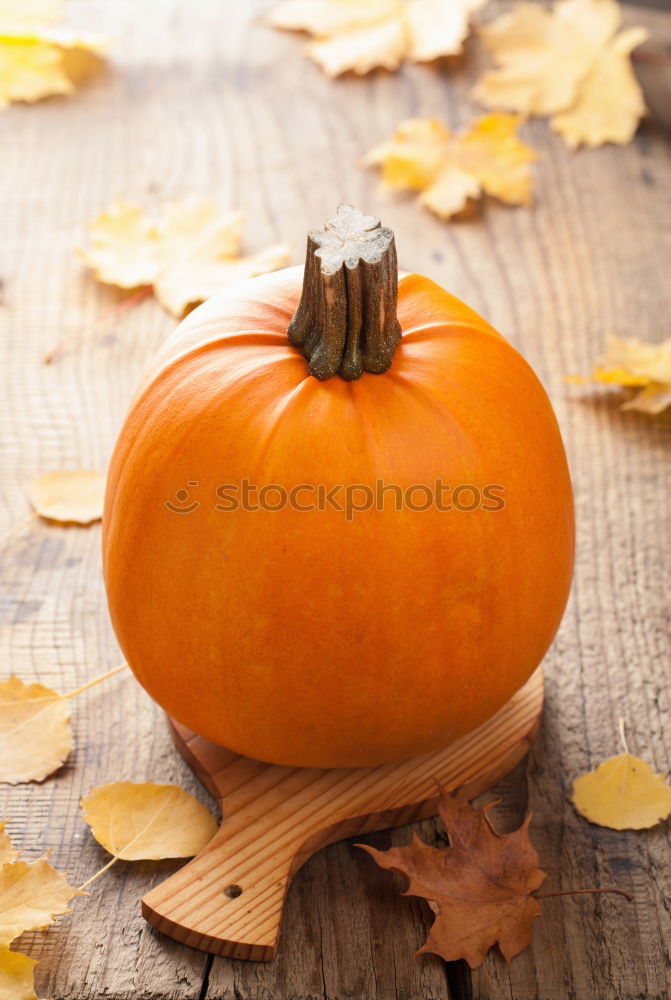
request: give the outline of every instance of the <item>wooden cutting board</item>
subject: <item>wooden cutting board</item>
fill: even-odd
[[[342,838],[409,823],[436,813],[438,785],[469,800],[496,783],[517,764],[531,745],[537,730],[543,702],[543,679],[540,667],[526,684],[488,723],[444,749],[400,762],[369,768],[337,769],[307,769],[266,764],[216,746],[177,723],[171,722],[175,743],[194,772],[220,804],[224,821],[216,835],[195,859],[144,897],[141,911],[151,925],[182,943],[219,955],[265,961],[274,957],[285,898],[292,876],[310,856],[320,848]]]

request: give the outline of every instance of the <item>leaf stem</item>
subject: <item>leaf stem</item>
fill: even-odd
[[[625,721],[623,717],[618,717],[618,730],[622,746],[625,754],[629,754],[629,749],[626,738],[625,731]]]
[[[585,889],[564,890],[541,894],[535,894],[535,899],[546,899],[558,896],[581,894],[588,894],[607,893],[618,894],[623,896],[630,901],[633,901],[635,897],[632,893],[616,888],[583,888]]]
[[[53,348],[45,354],[43,360],[45,364],[51,364],[70,347],[75,345],[83,339],[89,329],[94,330],[104,321],[117,316],[126,310],[138,304],[153,293],[153,286],[147,285],[141,287],[120,302],[98,313],[92,320],[81,325],[75,333],[63,339]]]
[[[79,890],[82,890],[103,874],[117,862],[121,857],[122,852],[127,851],[144,836],[147,831],[168,806],[167,800],[160,806],[158,810],[147,822],[141,830],[126,844],[122,847],[120,852],[114,855],[110,861],[105,865],[81,886]],[[133,860],[127,858],[123,860]]]
[[[77,688],[61,696],[65,699],[71,698],[81,693],[128,668],[128,663],[124,663],[96,677]]]
[[[119,859],[119,855],[116,855],[92,876],[79,887],[79,891],[85,890],[90,884],[96,880],[113,866]]]

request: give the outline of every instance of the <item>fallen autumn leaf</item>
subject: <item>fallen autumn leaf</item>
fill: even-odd
[[[624,733],[624,722],[620,719],[620,734],[625,752],[608,759],[589,772],[575,779],[573,786],[573,802],[577,810],[592,823],[618,830],[631,829],[647,829],[666,819],[671,813],[671,788],[662,775],[656,774],[648,763],[629,752]]]
[[[542,884],[546,875],[538,866],[538,856],[529,839],[528,830],[529,817],[517,831],[501,835],[493,829],[486,814],[492,803],[475,810],[469,803],[458,801],[446,792],[439,799],[439,813],[450,840],[449,848],[435,849],[415,837],[407,847],[396,847],[383,852],[362,844],[356,845],[367,851],[380,867],[400,872],[408,878],[409,886],[404,894],[425,897],[436,915],[427,940],[418,953],[434,952],[448,962],[464,958],[473,969],[481,964],[490,948],[497,944],[506,960],[510,960],[530,943],[532,920],[541,913],[539,902],[530,894]]]
[[[77,82],[101,67],[104,43],[101,39],[54,26],[63,16],[60,0],[0,0],[0,110],[17,101],[33,103],[46,97],[73,93]]]
[[[60,694],[39,683],[26,683],[15,676],[0,682],[0,782],[14,784],[30,781],[42,781],[65,762],[73,748],[69,703]]]
[[[461,134],[453,134],[436,119],[409,119],[400,123],[392,137],[374,148],[364,157],[363,166],[381,166],[383,185],[393,189],[415,189],[421,191],[420,202],[441,218],[446,219],[464,210],[470,200],[487,193],[509,204],[526,204],[530,201],[532,181],[530,165],[536,158],[536,153],[517,138],[518,117],[506,114],[494,114],[479,119]]]
[[[0,1000],[38,1000],[34,988],[34,971],[37,961],[21,953],[10,951],[8,945],[0,945]]]
[[[96,840],[113,856],[113,860],[134,860],[190,857],[198,853],[209,841],[217,830],[217,822],[206,807],[179,786],[150,783],[115,782],[94,788],[81,801],[84,818]]]
[[[284,30],[305,31],[316,39],[306,47],[307,54],[332,78],[350,70],[363,75],[378,67],[395,71],[404,59],[423,62],[460,52],[469,28],[469,19],[487,0],[397,0],[285,0],[271,14],[268,20],[271,26]]]
[[[68,700],[126,669],[127,665],[123,664],[94,678],[64,695],[38,683],[27,683],[14,676],[0,682],[0,782],[12,784],[43,780],[64,763],[73,749],[73,743]]]
[[[14,848],[8,833],[5,831],[5,822],[0,822],[0,865],[14,862],[19,857],[19,852]]]
[[[103,512],[105,485],[105,478],[100,472],[89,470],[62,470],[40,475],[30,483],[30,500],[37,514],[46,519],[66,524],[71,523],[87,525],[101,519]]]
[[[85,893],[69,885],[64,875],[53,868],[43,857],[35,862],[16,861],[0,867],[0,945],[7,945],[26,931],[40,929],[54,922],[54,918],[70,912],[68,904],[70,900]]]
[[[635,387],[641,390],[622,405],[622,410],[634,410],[653,415],[659,414],[671,405],[671,338],[657,344],[648,343],[635,338],[623,340],[610,333],[607,340],[606,350],[593,371],[590,380],[599,383],[620,385],[624,387]],[[568,376],[567,381],[583,385],[587,380],[580,376]]]
[[[647,31],[636,26],[616,34],[622,15],[616,0],[559,0],[550,11],[535,3],[519,3],[508,13],[478,29],[498,68],[485,73],[474,89],[475,98],[489,108],[513,111],[529,115],[551,116],[551,124],[572,149],[583,144],[594,147],[609,142],[623,144],[630,141],[645,110],[642,93],[631,67],[630,52],[647,38]]]
[[[164,205],[158,222],[148,219],[139,207],[120,198],[89,224],[90,247],[78,252],[100,281],[127,289],[151,285],[157,298],[169,312],[179,317],[188,309],[238,281],[283,267],[288,262],[288,248],[284,245],[276,245],[245,257],[239,257],[243,215],[237,211],[222,212],[215,199],[193,197]]]

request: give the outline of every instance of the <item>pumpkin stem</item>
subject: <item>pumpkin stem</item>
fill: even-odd
[[[381,226],[379,218],[365,215],[353,206],[343,204],[338,207],[336,217],[328,222],[323,231],[310,231],[308,237],[302,297],[287,330],[289,342],[300,349],[309,362],[309,373],[323,381],[337,374],[347,381],[359,379],[364,371],[380,374],[388,370],[401,337],[401,330],[396,314],[398,287],[397,259],[393,231]]]

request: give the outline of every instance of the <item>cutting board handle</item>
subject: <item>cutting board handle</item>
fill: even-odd
[[[415,821],[435,813],[438,785],[467,800],[490,787],[516,765],[530,746],[536,731],[544,697],[540,669],[490,721],[451,745],[428,754],[376,767],[324,770],[276,766],[252,760],[215,745],[173,722],[173,736],[181,754],[220,803],[224,819],[218,832],[195,859],[144,897],[143,916],[157,929],[183,943],[218,955],[255,960],[269,960],[274,956],[286,896],[292,876],[316,850],[337,840]]]
[[[142,915],[158,930],[187,945],[236,958],[266,961],[273,957],[280,927],[285,898],[293,872],[293,862],[301,844],[285,837],[281,845],[277,844],[272,830],[251,824],[244,832],[234,817],[224,821],[212,840],[193,860],[169,879],[150,891],[142,901]]]

